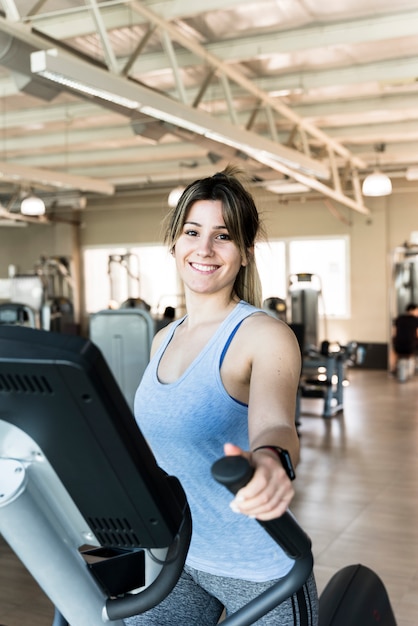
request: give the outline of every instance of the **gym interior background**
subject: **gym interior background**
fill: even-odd
[[[321,199],[280,204],[276,196],[272,198],[255,190],[255,196],[271,239],[348,235],[349,240],[350,314],[347,319],[328,319],[328,336],[323,336],[323,325],[319,325],[320,339],[345,343],[352,340],[363,343],[387,344],[390,336],[390,294],[394,287],[392,258],[395,248],[408,241],[412,233],[418,229],[417,212],[417,193],[393,193],[389,197],[370,199],[371,214],[366,216],[352,211],[349,224],[342,223],[329,213]],[[83,247],[116,245],[125,246],[161,243],[161,222],[167,210],[167,196],[163,192],[151,207],[142,201],[134,206],[124,207],[123,202],[116,199],[117,207],[113,209],[96,207],[79,215],[80,225],[57,223],[45,225],[30,224],[25,228],[4,228],[0,230],[0,260],[1,276],[7,279],[9,265],[14,265],[24,274],[30,272],[41,255],[48,257],[69,257],[75,261],[79,320],[84,333],[88,327],[88,318],[84,312],[81,258]],[[108,276],[104,274],[102,283],[107,284]]]
[[[222,169],[229,162],[242,166],[252,178],[252,189],[270,241],[344,237],[348,243],[348,310],[346,316],[328,315],[318,321],[318,346],[325,340],[343,345],[354,342],[376,355],[371,368],[387,369],[392,320],[405,297],[415,297],[416,277],[407,261],[404,274],[396,270],[399,259],[415,259],[418,252],[418,151],[416,147],[418,108],[418,40],[416,36],[418,0],[401,0],[394,8],[392,0],[334,2],[331,8],[316,0],[268,1],[238,0],[104,2],[0,0],[0,175],[0,301],[8,302],[11,276],[34,276],[41,266],[60,259],[70,259],[74,331],[88,336],[90,317],[86,307],[84,253],[86,249],[131,248],[161,244],[161,228],[171,189]],[[382,548],[377,557],[405,626],[416,622],[416,562],[414,549],[399,540],[399,527],[415,539],[416,453],[412,446],[416,432],[409,417],[417,412],[413,385],[402,386],[385,375],[365,379],[356,371],[351,386],[360,396],[349,395],[346,420],[306,420],[302,434],[303,457],[298,507],[310,526],[319,558],[318,578],[321,589],[342,558],[347,563],[355,543],[359,554],[368,546],[390,548],[390,559]],[[141,96],[149,97],[148,107],[127,115],[122,105],[64,90],[45,96],[51,85],[31,72],[30,54],[56,48],[84,74],[118,91],[141,87]],[[378,197],[362,196],[361,183],[377,168],[391,177],[392,193]],[[22,198],[33,193],[45,202],[45,216],[29,218],[21,213]],[[9,591],[5,584],[2,621],[9,623],[21,597],[8,606]],[[346,550],[340,551],[338,515],[344,516]],[[359,454],[367,471],[354,473]],[[335,542],[331,560],[327,548],[330,535]],[[100,183],[112,187],[101,193],[92,190]],[[107,290],[109,277],[105,270],[100,279]],[[339,481],[337,495],[331,493],[335,476]],[[393,492],[380,492],[384,480]],[[203,134],[196,120],[212,132]],[[344,506],[334,504],[343,492]],[[404,515],[400,525],[393,511]],[[23,609],[30,616],[34,603]],[[373,521],[367,513],[375,506]],[[49,615],[38,623],[49,624]],[[25,590],[31,584],[23,577]]]
[[[244,1],[190,3],[186,1],[114,3],[52,0],[32,6],[27,0],[7,1],[0,19],[0,174],[0,279],[34,272],[41,259],[71,259],[75,319],[81,333],[89,332],[83,278],[83,250],[95,246],[137,246],[161,243],[161,221],[167,210],[167,199],[171,189],[223,168],[230,161],[242,166],[253,180],[254,192],[270,240],[346,236],[348,241],[348,307],[346,316],[329,316],[319,327],[319,341],[388,346],[392,320],[399,306],[393,289],[410,282],[409,295],[414,296],[415,284],[410,275],[395,276],[394,255],[396,248],[416,246],[418,193],[416,136],[418,84],[416,21],[418,0],[404,0],[395,6],[387,0],[374,1],[372,8],[357,0],[326,7],[314,0],[288,3]],[[362,194],[362,182],[377,169],[391,178],[392,194],[374,198]],[[21,201],[32,193],[42,198],[46,208],[44,217],[23,216]],[[7,300],[7,286],[2,282],[0,298]]]
[[[161,220],[166,213],[169,191],[196,178],[213,173],[232,161],[244,168],[253,180],[255,196],[271,240],[344,236],[348,237],[348,300],[346,316],[329,316],[319,329],[319,341],[360,342],[370,346],[388,344],[392,317],[396,314],[394,255],[397,247],[416,246],[418,185],[415,179],[418,155],[415,145],[417,116],[417,43],[414,29],[418,0],[404,0],[395,7],[387,0],[373,1],[373,6],[354,0],[325,7],[318,1],[284,3],[267,0],[260,2],[212,1],[203,3],[173,2],[92,3],[54,0],[32,7],[22,0],[5,2],[0,22],[0,118],[2,125],[0,168],[0,279],[7,279],[10,273],[33,274],[41,259],[71,259],[75,320],[81,333],[88,333],[83,260],[83,250],[95,246],[129,247],[161,243]],[[390,177],[393,192],[381,197],[365,196],[360,186],[376,169]],[[39,218],[22,215],[21,201],[32,193],[42,198],[47,212]],[[0,297],[7,300],[7,286],[2,282]]]

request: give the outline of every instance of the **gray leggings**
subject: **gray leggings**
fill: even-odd
[[[227,616],[233,613],[272,585],[275,581],[260,583],[211,575],[186,566],[175,588],[159,605],[143,614],[129,618],[125,620],[126,626],[216,626],[225,607]],[[314,578],[312,573],[304,586],[295,594],[266,615],[254,623],[258,626],[318,626],[318,597]]]

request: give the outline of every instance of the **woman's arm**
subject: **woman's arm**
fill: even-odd
[[[240,339],[245,342],[245,352],[251,352],[251,370],[249,388],[249,429],[250,451],[244,451],[232,444],[225,444],[225,454],[244,454],[255,468],[254,476],[248,485],[239,491],[231,506],[234,510],[263,520],[274,519],[286,510],[294,494],[293,486],[276,452],[268,448],[252,452],[261,446],[278,446],[288,451],[294,467],[298,464],[300,445],[295,423],[296,397],[301,368],[300,350],[294,333],[286,324],[268,316],[254,316],[246,326],[244,336]]]

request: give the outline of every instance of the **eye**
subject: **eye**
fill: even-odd
[[[193,229],[188,228],[184,230],[184,234],[193,237],[198,235],[197,231]]]
[[[217,239],[225,241],[230,241],[231,239],[230,235],[227,233],[219,233],[216,237]]]

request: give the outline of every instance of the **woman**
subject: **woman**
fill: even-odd
[[[285,512],[294,494],[293,487],[274,446],[287,450],[295,466],[299,458],[299,442],[295,426],[295,401],[301,365],[299,348],[294,335],[285,323],[272,318],[260,309],[261,294],[254,256],[254,245],[260,231],[259,216],[252,197],[239,180],[237,171],[228,167],[224,172],[190,184],[169,216],[165,239],[176,261],[177,268],[184,285],[187,315],[164,328],[154,338],[150,362],[136,394],[135,413],[139,426],[151,445],[158,463],[164,470],[180,479],[188,498],[193,520],[192,538],[184,572],[173,592],[158,606],[142,615],[125,620],[128,625],[183,626],[215,626],[225,608],[228,616],[286,574],[293,563],[253,518],[270,521]],[[317,596],[313,575],[301,591],[258,621],[258,625],[311,626],[317,623]],[[211,464],[224,455],[244,455],[255,468],[253,479],[232,499],[228,491],[211,478]]]

